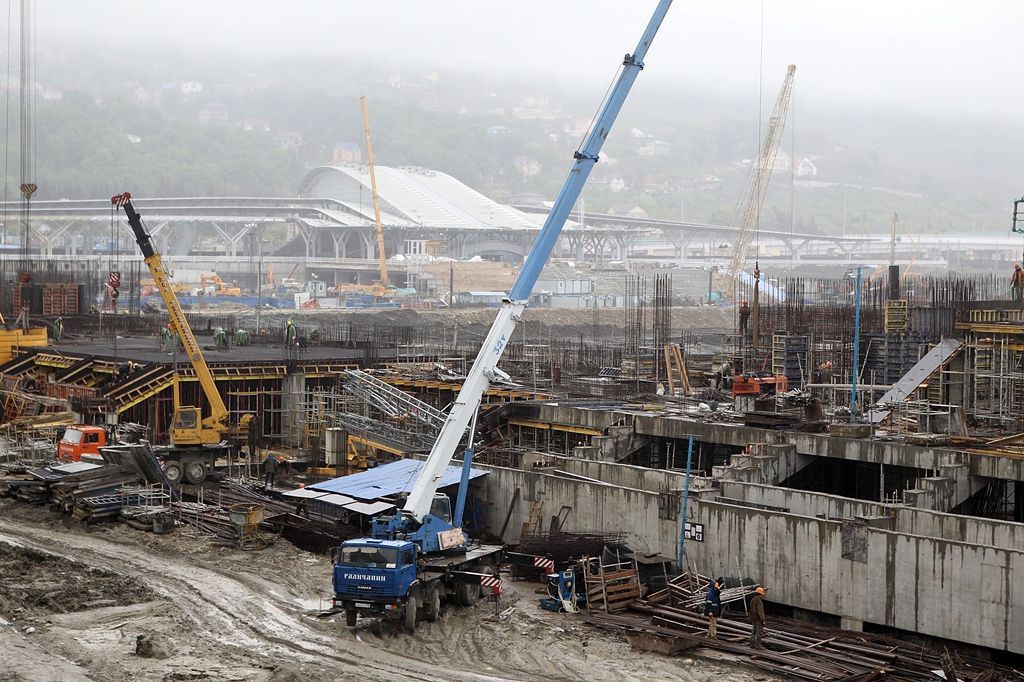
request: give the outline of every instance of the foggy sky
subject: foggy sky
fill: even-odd
[[[294,0],[285,3],[266,0],[92,0],[85,2],[37,0],[39,48],[56,43],[143,51],[156,45],[177,48],[200,58],[206,51],[231,50],[263,60],[276,55],[326,55],[388,67],[409,64],[445,71],[461,70],[485,77],[489,74],[578,82],[581,89],[607,83],[623,53],[632,50],[655,4],[654,0],[434,0]],[[769,108],[787,63],[797,63],[797,94],[807,102],[847,102],[879,109],[892,108],[1013,120],[1024,110],[1024,90],[1018,86],[1021,66],[1019,31],[1024,22],[1024,3],[1002,0],[957,1],[953,0],[764,0],[764,108]],[[649,54],[644,81],[664,87],[690,84],[728,94],[756,95],[759,81],[761,3],[757,0],[676,1]]]

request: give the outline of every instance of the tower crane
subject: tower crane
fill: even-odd
[[[338,293],[356,295],[371,295],[376,302],[394,296],[396,290],[391,286],[388,271],[379,195],[376,176],[368,114],[365,96],[361,96],[360,100],[370,179],[374,211],[377,249],[379,260],[379,276],[377,281],[370,285],[354,284],[342,284],[335,289]]]
[[[491,382],[509,376],[496,367],[524,312],[529,296],[594,165],[604,143],[639,72],[643,69],[646,54],[672,2],[660,0],[634,52],[624,57],[617,76],[581,146],[575,151],[569,173],[554,203],[494,321],[429,454],[423,464],[401,511],[374,518],[371,537],[342,542],[333,574],[335,607],[345,611],[347,623],[355,626],[357,614],[403,614],[407,629],[415,629],[418,609],[422,606],[428,619],[435,619],[443,596],[454,595],[459,603],[467,604],[470,594],[479,594],[479,588],[495,578],[492,572],[502,546],[470,546],[462,528],[473,450],[473,434],[482,396]],[[437,494],[441,481],[469,428],[454,515],[447,496]]]
[[[379,284],[383,287],[389,286],[389,281],[379,198],[377,186],[368,113],[365,96],[361,96],[360,100],[362,112],[364,132],[367,150],[367,157],[371,182],[371,188],[375,215],[376,237],[380,264],[379,269]]]
[[[769,120],[759,153],[755,160],[754,170],[746,199],[732,258],[727,270],[717,270],[718,291],[728,297],[748,258],[750,246],[758,226],[760,214],[769,185],[783,131],[791,97],[796,66],[789,65],[779,94]],[[755,292],[760,274],[755,265]]]

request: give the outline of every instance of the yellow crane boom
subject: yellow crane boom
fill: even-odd
[[[192,366],[209,405],[209,415],[202,419],[199,407],[176,405],[171,432],[172,445],[211,445],[219,443],[228,430],[228,411],[219,392],[201,349],[188,323],[177,299],[167,270],[163,263],[160,253],[155,250],[150,236],[146,231],[140,215],[132,205],[130,192],[112,197],[112,204],[123,207],[150,273],[167,309],[171,326],[178,336]]]
[[[794,77],[796,69],[795,65],[788,65],[786,75],[768,124],[761,148],[755,162],[754,170],[740,225],[740,230],[728,270],[722,274],[720,270],[719,287],[720,291],[727,294],[731,289],[731,283],[739,274],[747,260],[750,246],[757,228],[760,214],[768,188],[781,140],[791,97]]]
[[[380,264],[379,269],[379,284],[386,287],[390,284],[387,268],[387,264],[379,198],[376,179],[371,137],[368,118],[368,112],[366,104],[366,96],[360,98],[367,151],[367,157],[371,182],[371,186],[375,218],[377,244]]]

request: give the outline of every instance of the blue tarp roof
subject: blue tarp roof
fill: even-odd
[[[404,459],[394,462],[380,465],[362,472],[309,485],[307,489],[343,494],[357,499],[369,501],[411,491],[424,462],[412,459]],[[448,466],[440,481],[439,488],[457,484],[461,477],[461,466]],[[486,475],[487,471],[471,469],[470,480]]]

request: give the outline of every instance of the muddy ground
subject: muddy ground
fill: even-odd
[[[493,605],[483,602],[471,609],[451,609],[439,623],[422,623],[415,635],[377,636],[370,622],[353,629],[345,626],[341,616],[317,617],[330,594],[330,559],[300,551],[282,539],[264,551],[246,552],[212,545],[180,528],[170,536],[155,536],[118,524],[88,527],[42,508],[1,500],[0,515],[0,680],[41,681],[203,680],[291,682],[319,680],[767,680],[733,662],[695,657],[671,658],[635,653],[620,636],[590,628],[571,616],[540,611],[532,583],[510,583],[500,608],[516,607],[508,618],[495,618]]]

